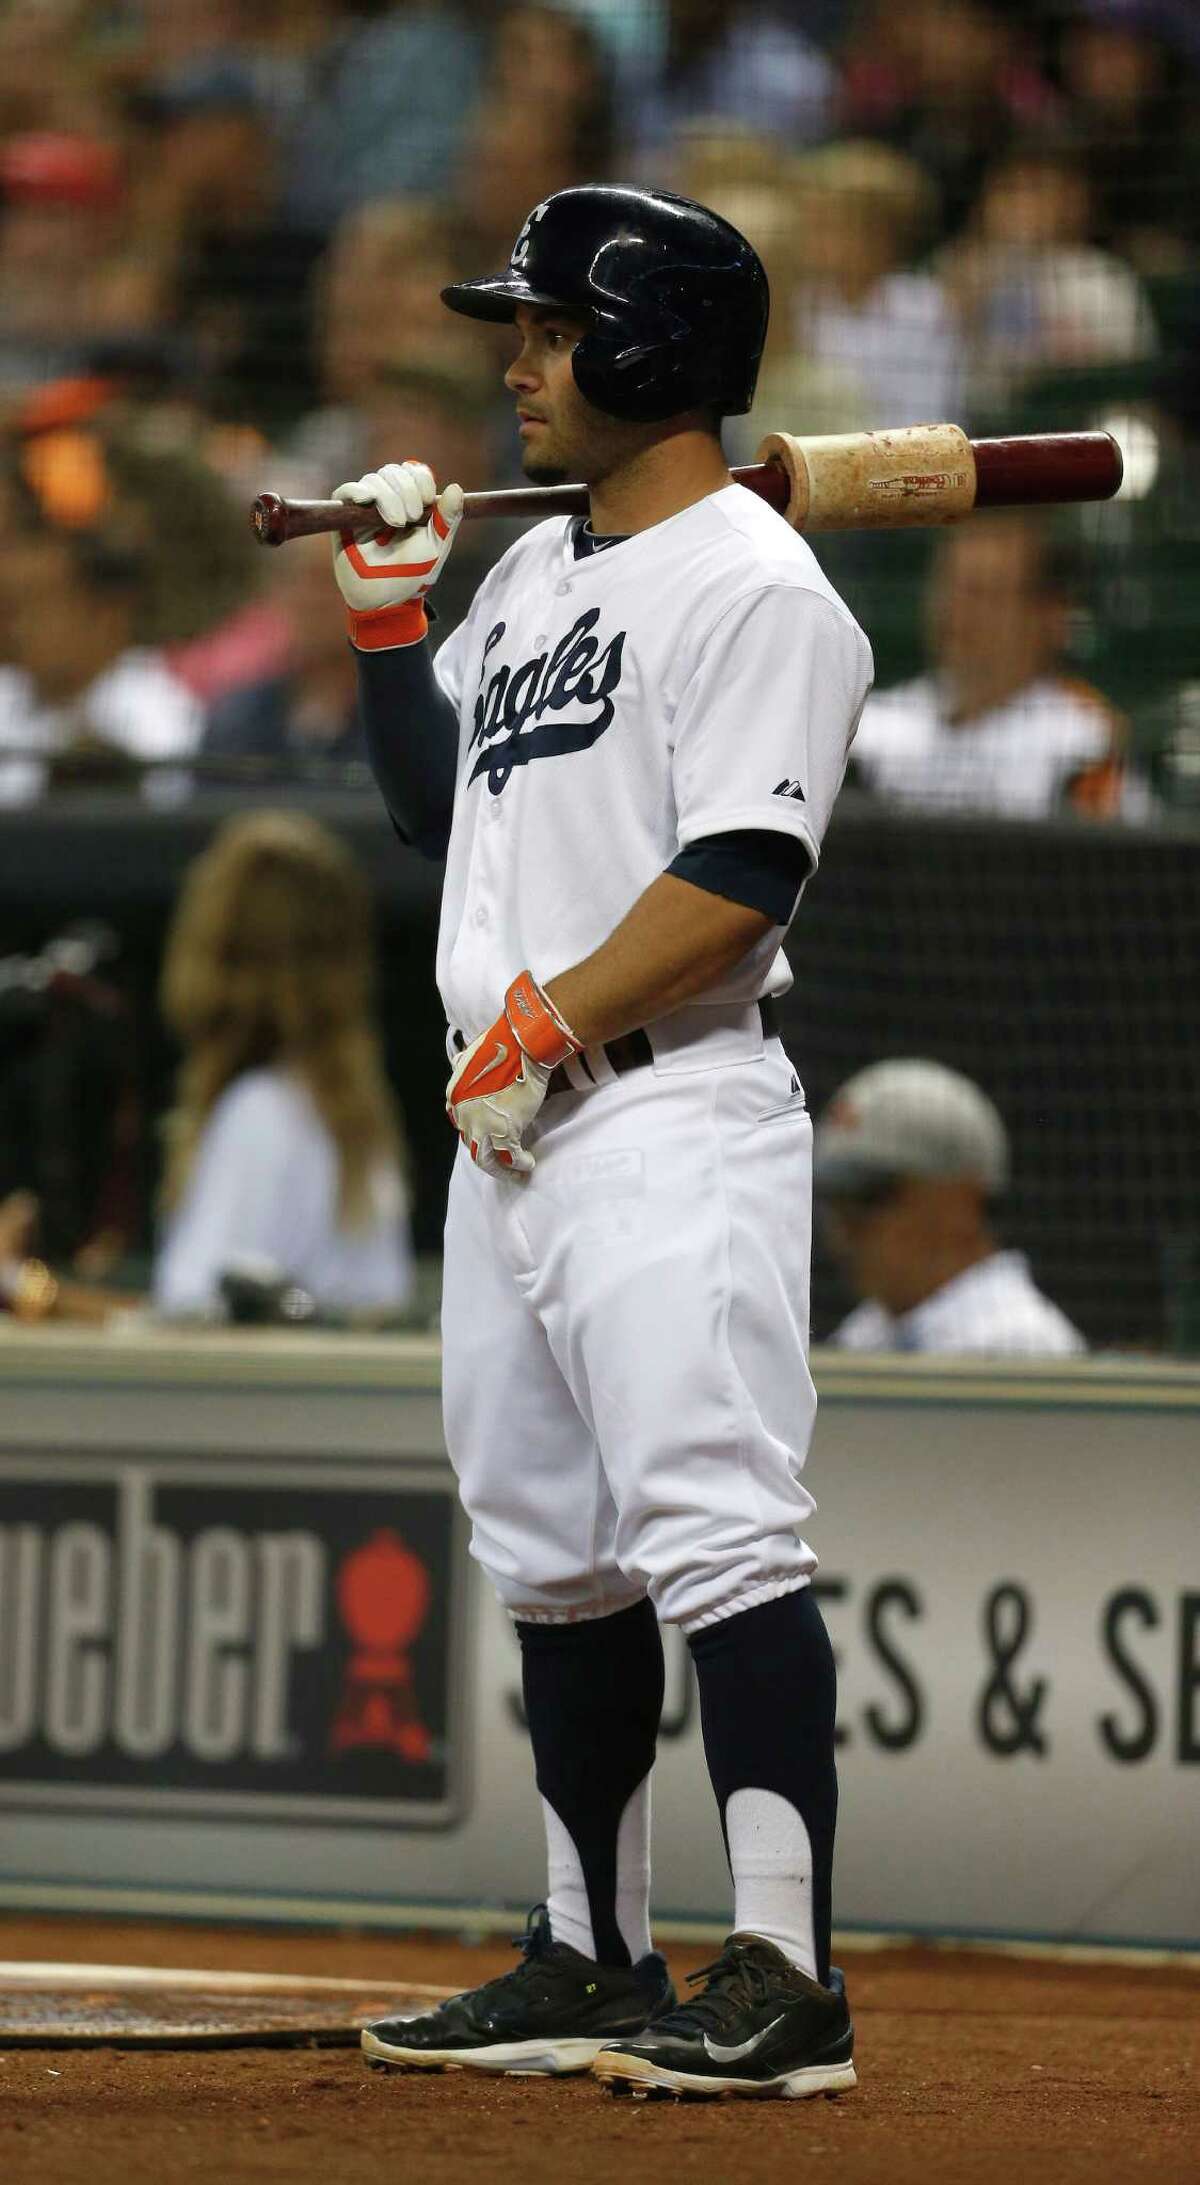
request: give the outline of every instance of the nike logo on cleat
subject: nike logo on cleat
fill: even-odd
[[[743,2059],[756,2051],[769,2034],[782,2022],[785,2014],[781,2015],[758,2033],[740,2044],[724,2046],[713,2041],[706,2032],[703,2036],[704,2048],[711,2061],[718,2063],[731,2063]]]

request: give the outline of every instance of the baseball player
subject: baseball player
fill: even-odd
[[[410,460],[338,489],[409,532],[336,545],[373,768],[400,835],[446,863],[437,973],[450,1027],[447,1113],[461,1140],[447,1211],[443,1316],[445,1433],[480,1561],[514,1620],[549,1859],[548,1901],[531,1916],[519,1967],[415,2021],[385,2020],[363,2035],[368,2058],[389,2065],[555,2072],[592,2068],[616,2090],[804,2095],[853,2085],[851,2017],[828,1951],[835,1791],[833,1659],[809,1583],[816,1560],[799,1532],[814,1506],[800,1481],[816,1403],[807,1362],[812,1136],[802,1088],[776,1034],[774,1003],[791,981],[781,942],[814,866],[872,674],[868,643],[797,534],[728,475],[719,421],[750,408],[769,310],[763,267],[738,231],[693,202],[652,191],[587,186],[554,195],[529,214],[504,273],[444,289],[450,309],[514,328],[510,389],[531,479],[587,481],[590,518],[546,521],[518,540],[482,583],[467,618],[431,660],[424,600],[453,546],[462,495]],[[691,2000],[678,2005],[648,1931],[650,1782],[663,1689],[660,1619],[684,1629],[698,1677],[705,1748],[734,1881],[735,1928]]]

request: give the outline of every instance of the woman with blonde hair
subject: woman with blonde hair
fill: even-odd
[[[219,1310],[221,1274],[238,1263],[267,1262],[330,1311],[382,1316],[403,1306],[413,1286],[400,1128],[370,1018],[371,948],[368,892],[344,845],[314,819],[298,812],[260,811],[229,821],[189,869],[168,937],[161,987],[162,1010],[184,1049],[174,1109],[167,1119],[167,1156],[162,1197],[164,1228],[154,1272],[154,1305],[163,1315],[204,1314]]]

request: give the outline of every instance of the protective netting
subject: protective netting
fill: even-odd
[[[797,983],[785,1004],[787,1041],[817,1115],[847,1078],[884,1057],[932,1058],[971,1078],[998,1108],[1011,1140],[1011,1186],[996,1207],[999,1241],[1028,1253],[1036,1281],[1094,1346],[1186,1350],[1200,1346],[1200,1035],[1194,992],[1200,917],[1195,845],[1184,833],[1085,824],[997,826],[888,814],[851,801],[837,820],[788,945]],[[814,1332],[826,1335],[854,1300],[818,1231],[814,1280]]]
[[[819,557],[873,641],[879,695],[863,721],[850,789],[794,933],[789,1035],[815,1111],[860,1068],[897,1056],[951,1064],[995,1102],[1012,1140],[1012,1179],[997,1226],[1088,1343],[1200,1349],[1196,929],[1200,881],[1200,136],[1200,10],[1186,0],[779,0],[563,0],[563,4],[277,0],[16,0],[0,10],[0,802],[0,1106],[8,1120],[0,1192],[38,1185],[47,1251],[66,1257],[99,1231],[147,1250],[167,1060],[152,987],[169,895],[206,830],[205,793],[230,806],[309,801],[370,858],[386,932],[381,996],[389,1058],[407,1104],[418,1244],[436,1244],[445,1176],[440,1013],[430,983],[434,881],[383,835],[326,541],[258,553],[244,517],[263,486],[306,497],[409,453],[470,487],[519,481],[507,334],[446,313],[443,285],[502,267],[529,209],[552,190],[598,179],[653,184],[700,198],[747,234],[771,276],[772,317],[753,411],[724,426],[729,458],[749,461],[761,437],[955,419],[973,436],[1106,428],[1125,451],[1121,497],[1046,518],[973,519],[943,539],[917,532],[823,537]],[[101,910],[113,929],[116,986],[137,992],[137,1036],[111,1011],[104,1043],[49,1037],[63,1010],[86,1032],[84,1003],[42,974],[65,925]],[[438,585],[436,638],[453,630],[513,529],[467,524]],[[121,1159],[93,1190],[97,1068],[112,1045],[137,1056],[137,1094],[116,1101]],[[828,1334],[852,1300],[821,1232],[813,1324]],[[117,855],[93,823],[99,788],[140,820]]]

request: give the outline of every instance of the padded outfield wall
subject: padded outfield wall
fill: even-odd
[[[0,1328],[0,1902],[22,1907],[423,1925],[522,1908],[544,1892],[540,1822],[520,1706],[517,1649],[505,1619],[469,1558],[440,1434],[437,1346],[429,1341],[287,1334],[95,1337]],[[1024,1368],[816,1355],[821,1408],[810,1468],[821,1595],[839,1659],[842,1810],[836,1890],[839,1926],[1194,1947],[1200,1944],[1195,1818],[1200,1776],[1200,1368],[1116,1360]],[[658,1919],[718,1924],[728,1916],[728,1887],[685,1649],[673,1634],[654,1812]]]

